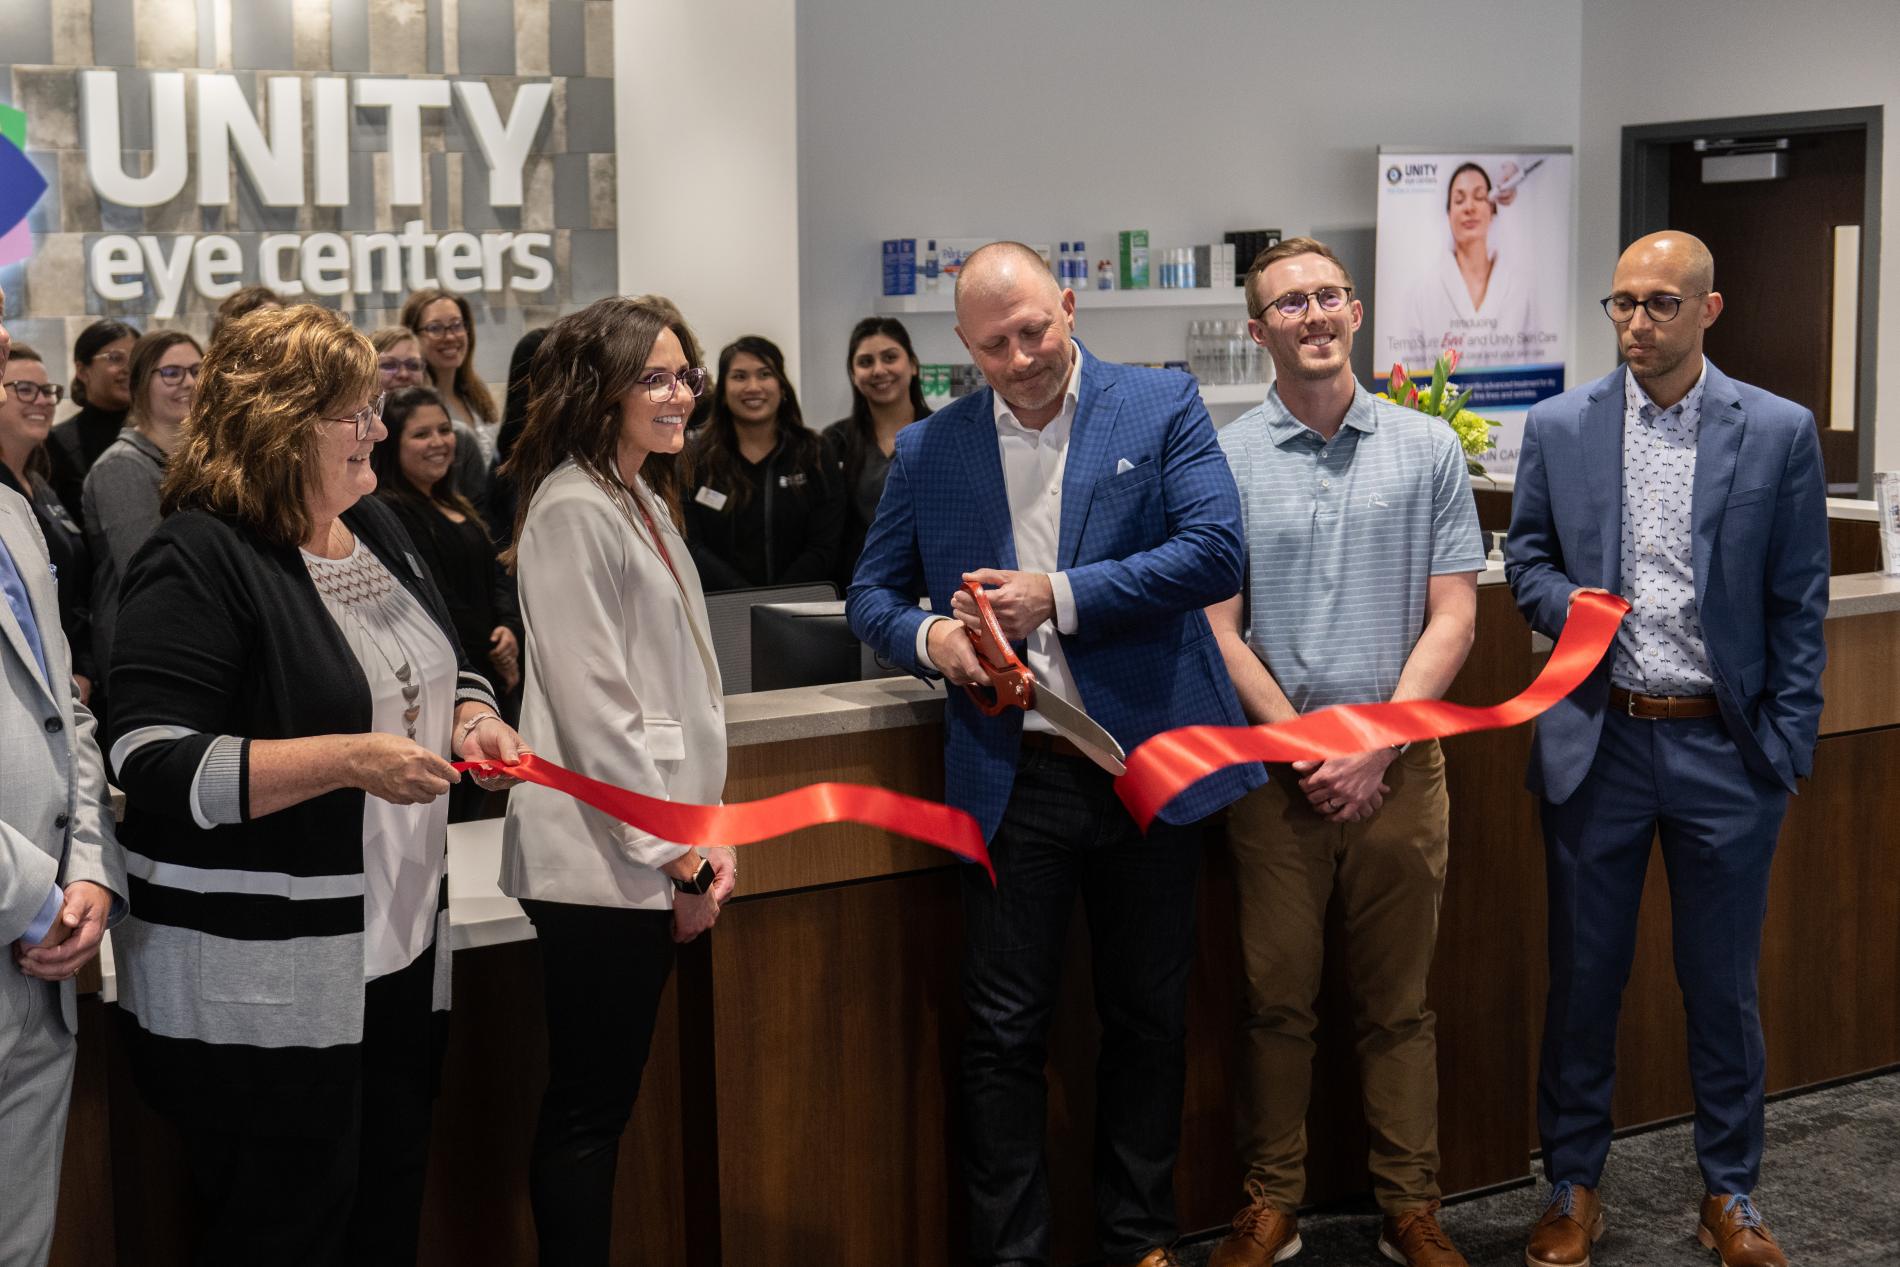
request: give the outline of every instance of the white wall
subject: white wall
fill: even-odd
[[[966,0],[954,5],[893,5],[884,0],[798,0],[797,58],[803,374],[797,385],[814,426],[847,412],[844,338],[880,292],[879,242],[887,236],[1008,235],[1049,242],[1081,236],[1095,259],[1108,256],[1117,229],[1148,228],[1155,246],[1215,241],[1225,229],[1272,227],[1335,239],[1375,304],[1371,254],[1378,144],[1575,144],[1582,23],[1578,0],[1445,0],[1430,6],[1384,0],[1321,8],[1232,0],[1166,5],[1146,0],[1028,3],[1017,0]],[[1078,331],[1096,352],[1120,360],[1180,358],[1188,319],[1222,314],[1200,310],[1085,315]],[[947,315],[906,318],[924,361],[966,361]],[[1246,315],[1237,290],[1232,316]]]
[[[1605,291],[1619,248],[1621,129],[1625,126],[1708,118],[1878,105],[1886,107],[1884,126],[1878,364],[1900,365],[1900,5],[1893,0],[1835,0],[1793,9],[1770,0],[1675,0],[1662,7],[1649,0],[1589,0],[1583,6],[1579,173],[1581,195],[1578,270],[1578,371],[1573,382],[1605,372],[1616,364],[1615,344],[1592,301]],[[1900,469],[1900,394],[1889,388],[1876,402],[1876,469]],[[1791,338],[1817,328],[1825,313],[1789,315]]]
[[[799,364],[799,277],[798,156],[794,0],[643,0],[616,6],[614,26],[620,289],[627,293],[659,292],[675,300],[712,356],[725,341],[755,328],[777,339],[792,365]]]

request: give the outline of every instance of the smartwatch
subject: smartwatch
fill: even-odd
[[[701,865],[689,881],[670,876],[671,882],[677,891],[695,895],[704,895],[711,889],[714,878],[714,870],[710,860],[702,857]]]

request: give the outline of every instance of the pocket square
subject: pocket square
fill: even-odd
[[[1118,476],[1134,468],[1134,464],[1125,458],[1118,460],[1115,472]]]

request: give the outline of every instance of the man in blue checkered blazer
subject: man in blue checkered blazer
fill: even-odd
[[[982,677],[965,629],[976,613],[960,588],[966,577],[984,584],[1005,631],[1041,682],[1081,705],[1129,751],[1159,731],[1192,724],[1245,724],[1203,607],[1238,593],[1243,565],[1237,490],[1193,381],[1183,374],[1104,364],[1073,341],[1074,294],[1059,287],[1039,255],[1018,243],[994,243],[969,256],[957,283],[957,332],[990,385],[900,432],[879,508],[848,595],[854,632],[892,663],[960,685]],[[1049,1254],[1049,1200],[1043,1159],[1046,1035],[1056,998],[1067,922],[1079,893],[1091,927],[1095,996],[1103,1031],[1097,1095],[1095,1191],[1101,1244],[1110,1264],[1170,1265],[1176,1228],[1171,1177],[1178,1145],[1185,1073],[1185,1010],[1202,818],[1264,781],[1259,766],[1230,770],[1204,780],[1172,803],[1144,839],[1114,794],[1112,779],[1034,712],[985,717],[960,689],[946,700],[946,799],[973,814],[990,840],[999,885],[967,868],[964,985],[970,1020],[959,1073],[973,1263],[1044,1264]]]

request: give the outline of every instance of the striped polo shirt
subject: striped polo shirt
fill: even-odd
[[[1247,552],[1246,637],[1292,703],[1302,713],[1327,706],[1389,700],[1424,625],[1428,582],[1432,575],[1482,571],[1486,559],[1464,456],[1455,433],[1444,422],[1378,398],[1358,386],[1343,424],[1329,442],[1294,418],[1282,402],[1276,384],[1263,402],[1222,429],[1218,435],[1239,487]]]

